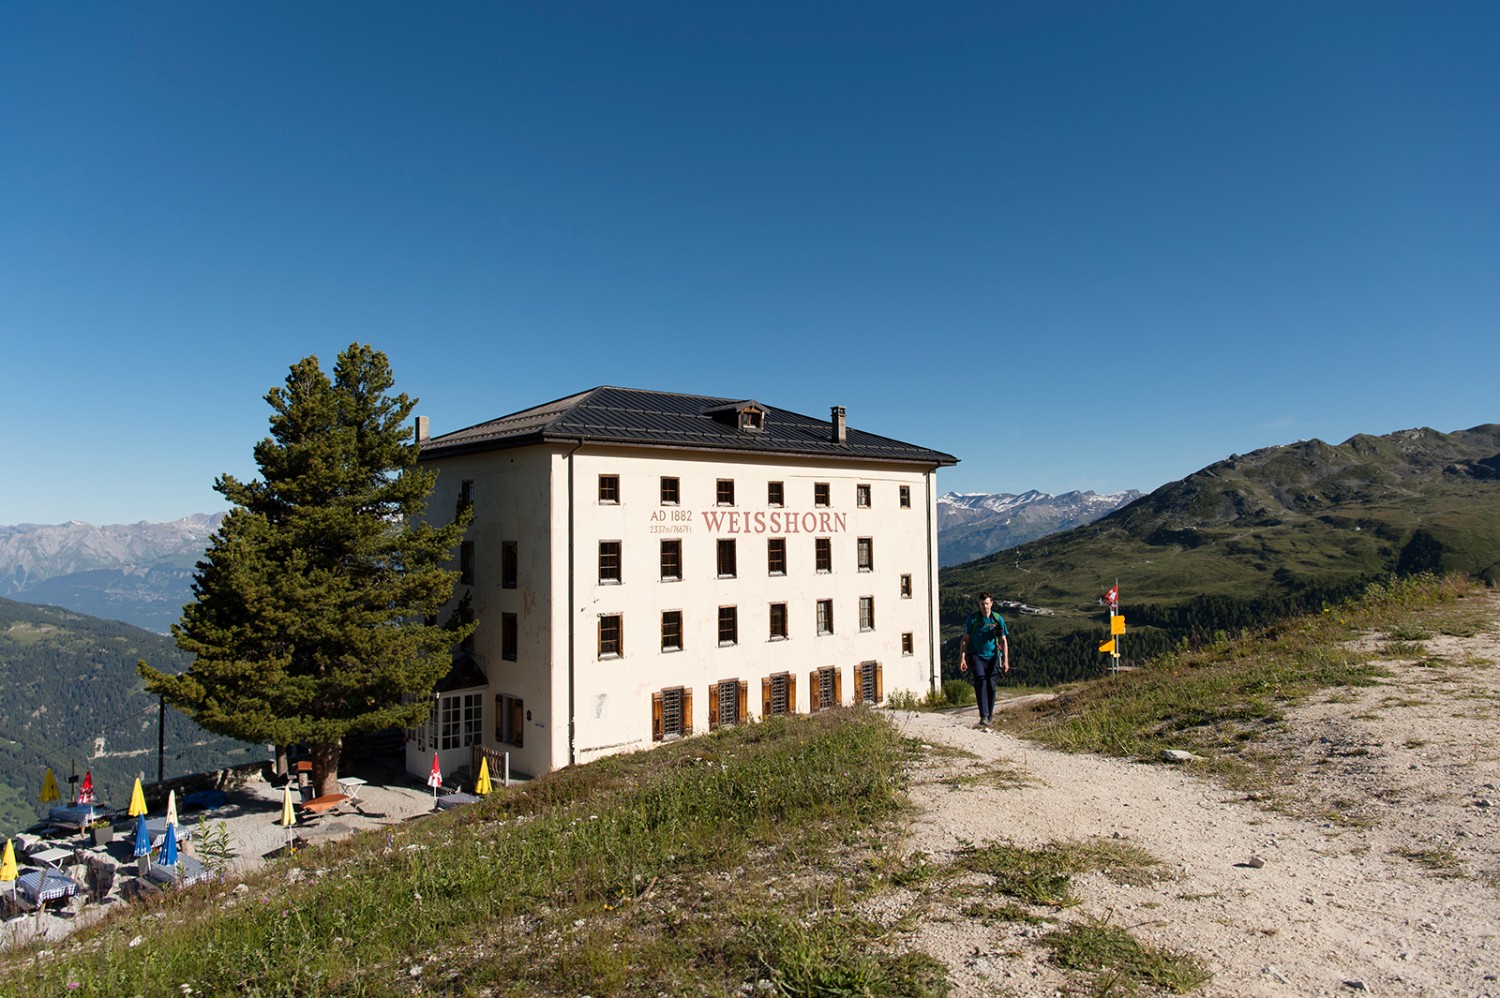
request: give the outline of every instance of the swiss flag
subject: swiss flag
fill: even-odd
[[[95,802],[95,793],[90,771],[86,771],[81,787],[78,799],[78,803],[85,804],[90,804]]]
[[[437,753],[435,752],[431,769],[428,780],[428,785],[435,789],[441,786],[443,778]]]
[[[1110,606],[1115,606],[1118,602],[1118,584],[1114,584],[1105,594],[1105,598]]]

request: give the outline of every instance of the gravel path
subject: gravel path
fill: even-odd
[[[1056,926],[1093,917],[1131,931],[1140,941],[1197,955],[1215,975],[1201,993],[1212,995],[1500,995],[1500,755],[1494,742],[1495,706],[1500,703],[1500,642],[1494,629],[1471,639],[1439,637],[1427,642],[1425,664],[1393,663],[1394,677],[1374,687],[1333,692],[1298,708],[1273,749],[1296,764],[1287,789],[1301,803],[1298,816],[1275,811],[1195,776],[1192,768],[1060,753],[999,733],[975,730],[972,710],[958,714],[898,713],[895,721],[906,734],[934,747],[914,775],[913,798],[918,810],[905,846],[944,864],[966,842],[1004,841],[1033,848],[1049,843],[1120,836],[1163,862],[1162,878],[1147,886],[1122,886],[1097,873],[1075,879],[1080,905],[1066,910],[1034,909],[1051,924],[979,919],[960,913],[973,897],[951,883],[921,891],[887,892],[875,900],[872,913],[893,925],[915,908],[922,916],[902,942],[930,953],[949,965],[958,995],[1049,995],[1076,992],[1082,980],[1055,967],[1036,938]],[[995,770],[1022,778],[1015,782],[984,777]],[[1500,601],[1485,596],[1498,619]]]

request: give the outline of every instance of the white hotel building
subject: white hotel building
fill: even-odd
[[[938,685],[936,469],[957,463],[952,456],[846,427],[841,407],[826,422],[750,401],[601,387],[452,433],[428,437],[426,419],[417,420],[422,464],[440,472],[428,513],[439,520],[467,502],[475,512],[460,555],[461,585],[479,627],[438,690],[430,723],[408,734],[407,767],[425,776],[436,751],[446,773],[470,763],[474,745],[509,753],[513,771],[533,774],[754,718],[882,699],[892,691],[924,694]]]

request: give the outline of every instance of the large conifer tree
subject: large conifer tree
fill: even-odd
[[[293,366],[284,386],[269,390],[271,435],[253,448],[262,478],[244,483],[225,473],[214,485],[233,505],[195,573],[194,598],[172,630],[179,646],[196,657],[188,672],[173,677],[140,663],[149,688],[209,730],[248,741],[309,744],[318,793],[334,793],[343,737],[425,720],[435,683],[451,668],[451,647],[473,627],[438,627],[435,614],[453,595],[458,572],[447,569],[470,516],[465,508],[454,523],[439,527],[418,520],[437,475],[417,467],[417,446],[407,422],[416,400],[390,394],[394,379],[383,353],[354,343],[338,357],[331,381],[311,356]]]

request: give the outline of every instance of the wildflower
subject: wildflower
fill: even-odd
[[[75,990],[81,987],[81,983],[76,981],[70,981],[67,985],[67,990]]]

